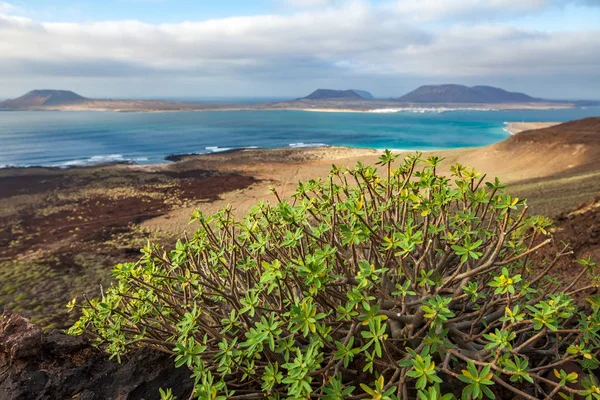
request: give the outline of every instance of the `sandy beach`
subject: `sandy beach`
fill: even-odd
[[[318,108],[304,108],[300,109],[290,109],[288,110],[293,110],[309,112],[335,113],[366,113],[371,112],[374,110],[364,109],[366,110],[348,109],[338,109]]]
[[[559,122],[505,122],[505,130],[512,135],[518,134],[518,133],[529,130],[546,128],[554,126],[560,124]]]

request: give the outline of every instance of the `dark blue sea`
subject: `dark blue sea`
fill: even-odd
[[[167,155],[191,153],[207,153],[239,148],[278,148],[320,146],[344,146],[383,149],[430,150],[482,146],[503,140],[509,135],[504,129],[504,122],[566,121],[591,116],[600,116],[600,106],[575,109],[512,111],[452,111],[441,113],[417,113],[405,112],[381,114],[373,113],[327,113],[296,111],[235,111],[144,113],[39,111],[0,111],[0,167],[15,166],[58,166],[63,167],[120,161],[128,161],[143,164],[162,163]]]

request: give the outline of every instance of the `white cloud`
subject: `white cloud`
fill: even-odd
[[[393,9],[398,13],[416,20],[440,20],[450,18],[494,19],[526,12],[534,12],[539,10],[548,4],[549,0],[442,0],[398,0],[393,3]]]
[[[600,0],[392,0],[381,4],[390,11],[407,19],[419,22],[444,21],[488,21],[512,19],[527,15],[534,15],[548,9],[567,6],[588,7],[600,6]]]
[[[479,79],[479,83],[488,83],[495,79],[514,77],[524,82],[544,78],[577,76],[584,80],[597,82],[600,69],[600,28],[588,30],[544,33],[512,25],[507,21],[483,21],[477,24],[460,23],[474,12],[493,14],[492,10],[533,12],[544,7],[545,0],[447,0],[443,2],[428,0],[405,0],[378,6],[357,0],[321,9],[311,8],[289,15],[270,15],[239,17],[173,24],[149,24],[136,21],[115,21],[80,23],[54,23],[0,14],[0,87],[10,87],[11,82],[69,79],[87,80],[92,87],[100,79],[133,79],[151,82],[173,79],[208,79],[226,82],[276,82],[312,88],[314,82],[324,80],[337,83],[385,79],[391,82],[400,79],[430,79],[434,80]],[[421,19],[447,22],[433,25],[418,23],[416,15]]]
[[[11,4],[6,2],[0,1],[0,14],[9,14],[14,12],[15,10],[16,12],[16,8],[15,6]]]
[[[330,61],[362,54],[383,47],[395,47],[402,46],[397,41],[412,43],[427,40],[427,35],[418,30],[397,25],[388,27],[379,26],[374,16],[366,6],[352,5],[344,8],[315,13],[301,13],[290,16],[269,15],[253,17],[240,17],[198,22],[155,25],[132,21],[105,22],[81,24],[71,23],[42,23],[27,19],[12,17],[0,17],[0,59],[58,62],[62,60],[90,62],[99,60],[140,64],[156,69],[231,68],[255,67],[295,59]]]

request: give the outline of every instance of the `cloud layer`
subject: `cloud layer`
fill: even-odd
[[[322,83],[351,88],[358,82],[381,95],[402,94],[390,92],[426,82],[458,81],[480,83],[511,82],[525,84],[524,91],[561,78],[576,84],[587,82],[577,93],[584,97],[600,88],[600,26],[569,30],[537,30],[511,22],[515,15],[534,14],[550,7],[565,6],[565,1],[535,0],[406,0],[373,4],[359,1],[334,2],[319,0],[288,0],[302,6],[289,15],[267,15],[170,24],[149,24],[136,21],[117,21],[78,23],[44,22],[17,16],[15,8],[0,1],[0,85],[16,91],[28,82],[76,82],[80,86],[99,87],[98,82],[120,82],[115,87],[122,87],[124,80],[135,80],[137,91],[145,79],[150,82],[188,79],[192,82],[213,82],[207,88],[218,87],[218,83],[240,85],[240,95],[268,82],[268,95],[304,92]],[[588,6],[598,5],[599,1],[587,0]],[[225,93],[238,94],[232,86]],[[198,86],[198,93],[209,96]]]

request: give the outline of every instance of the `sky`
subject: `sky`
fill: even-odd
[[[0,98],[16,97],[32,89],[69,89],[88,97],[137,98],[208,97],[301,97],[318,88],[367,90],[381,98],[400,96],[424,84],[458,83],[468,85],[491,85],[540,97],[559,99],[600,99],[600,0],[192,0],[0,0]]]

